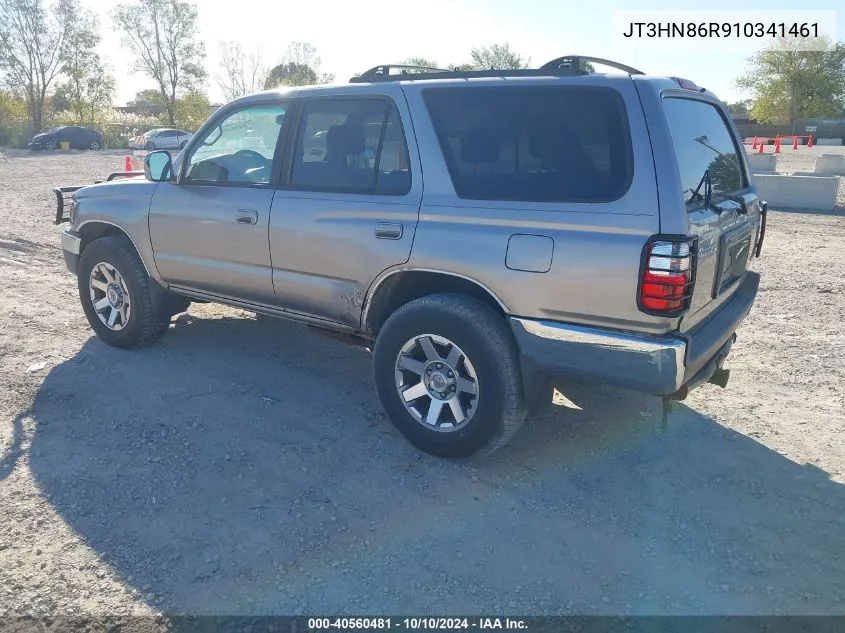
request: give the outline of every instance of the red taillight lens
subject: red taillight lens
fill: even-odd
[[[692,291],[694,267],[694,255],[692,242],[685,240],[680,241],[657,240],[647,243],[641,282],[639,301],[641,309],[650,313],[677,315],[689,308]]]

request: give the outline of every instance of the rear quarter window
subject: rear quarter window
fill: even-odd
[[[746,184],[738,147],[725,119],[719,109],[711,103],[685,98],[665,98],[664,108],[669,126],[678,166],[685,203],[689,207],[696,208],[703,205],[705,190],[704,179],[709,176],[714,199],[723,198],[744,188]]]
[[[468,199],[544,202],[609,202],[622,197],[630,186],[633,169],[629,130],[623,100],[616,91],[606,88],[562,86],[431,88],[423,90],[423,97],[431,117],[457,196]]]

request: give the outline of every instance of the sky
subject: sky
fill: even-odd
[[[250,0],[194,0],[199,12],[200,33],[207,49],[206,67],[209,71],[208,92],[213,103],[223,99],[214,77],[219,64],[218,46],[221,41],[238,41],[247,51],[260,50],[265,63],[271,66],[278,62],[291,41],[305,41],[316,47],[322,61],[321,72],[334,74],[339,82],[376,65],[399,62],[410,56],[421,56],[445,65],[467,62],[472,48],[506,41],[535,67],[562,55],[579,54],[611,59],[635,67],[650,75],[681,76],[713,91],[726,102],[747,97],[735,85],[735,79],[743,74],[756,42],[748,41],[746,50],[714,40],[699,43],[697,50],[663,49],[657,50],[654,43],[637,43],[620,37],[614,17],[622,11],[665,11],[667,20],[680,11],[699,9],[702,4],[683,0],[627,2],[619,0],[593,0],[587,3],[564,0],[427,0],[410,4],[394,0],[368,0],[362,3],[345,0],[292,1]],[[123,104],[144,88],[154,87],[151,80],[133,71],[133,58],[113,28],[108,14],[115,0],[82,0],[100,19],[103,35],[100,51],[117,78],[117,103]],[[743,9],[744,15],[760,21],[778,17],[763,11],[794,10],[796,1],[750,0],[739,2],[712,0],[705,6],[716,19],[735,21],[729,10]],[[817,0],[803,10],[834,10],[842,5],[841,0]],[[845,41],[845,10],[835,19],[835,37]]]

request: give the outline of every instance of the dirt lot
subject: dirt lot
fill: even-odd
[[[208,613],[212,614],[379,613],[845,614],[845,214],[771,213],[764,257],[753,264],[763,275],[762,291],[728,362],[734,373],[727,391],[708,385],[674,408],[666,429],[660,427],[661,400],[614,389],[561,385],[556,409],[526,426],[512,446],[484,460],[451,463],[416,453],[385,420],[374,390],[368,354],[318,337],[293,324],[258,321],[242,310],[194,305],[157,346],[132,353],[111,349],[92,338],[61,256],[50,187],[87,182],[123,167],[120,153],[33,156],[21,152],[0,164],[0,614]]]

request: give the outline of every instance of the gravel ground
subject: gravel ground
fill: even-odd
[[[734,370],[728,390],[706,385],[674,408],[664,429],[659,399],[615,389],[562,385],[553,411],[528,423],[511,446],[485,459],[455,463],[418,454],[387,423],[375,394],[368,354],[317,336],[296,325],[256,319],[244,311],[211,305],[192,306],[157,346],[129,353],[107,347],[91,336],[79,304],[73,278],[64,270],[53,214],[52,185],[85,183],[122,167],[122,154],[13,155],[0,168],[0,615],[388,613],[635,614],[845,614],[845,276],[845,213],[771,212],[764,257],[753,264],[764,275],[758,302],[741,330],[728,366]]]

